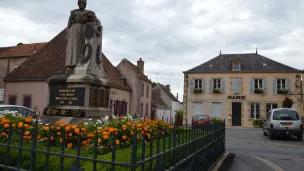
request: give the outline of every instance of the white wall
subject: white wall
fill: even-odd
[[[0,89],[0,105],[4,100],[4,89]]]
[[[176,113],[175,110],[179,110],[180,108],[180,103],[175,101],[172,101],[171,104],[171,116],[175,122],[175,117]]]
[[[156,111],[157,118],[156,119],[165,121],[167,121],[165,122],[170,121],[170,109],[167,109],[157,108]]]

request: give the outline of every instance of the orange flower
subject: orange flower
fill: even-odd
[[[39,134],[37,137],[37,140],[40,140],[41,138],[41,136]]]
[[[29,131],[25,131],[24,134],[26,136],[27,136],[31,133]]]
[[[132,135],[135,133],[131,130],[130,133]]]
[[[120,142],[119,140],[116,140],[116,141],[117,146]]]
[[[72,125],[71,128],[76,129],[77,127],[77,125]]]
[[[31,139],[33,137],[31,136],[27,136],[27,139]]]
[[[48,132],[49,128],[48,126],[44,126],[43,128],[46,132],[47,130]],[[24,126],[26,125],[25,123]]]
[[[90,138],[94,137],[94,134],[90,133],[86,136],[88,136],[88,138]]]
[[[5,128],[9,128],[9,124],[5,124],[4,127]]]
[[[28,123],[31,121],[32,117],[33,116],[30,116],[25,118],[25,122]]]
[[[15,128],[16,126],[15,122],[13,125],[12,123],[12,127]]]
[[[98,139],[98,143],[101,143],[102,141],[99,137]]]
[[[70,126],[66,126],[65,129],[66,133],[67,132],[72,128]]]
[[[162,135],[164,135],[164,132],[162,132]]]
[[[62,143],[62,138],[60,138],[60,143]]]
[[[51,135],[50,140],[53,140],[55,138],[52,136]]]
[[[84,132],[86,131],[86,128],[85,129],[84,127],[80,129]]]
[[[72,142],[71,144],[70,142],[68,145],[68,148],[72,148],[73,146]]]
[[[124,135],[122,137],[123,141],[124,140],[128,137]]]
[[[18,128],[22,128],[23,127],[23,123],[22,122],[18,122]]]
[[[57,132],[58,137],[61,133],[59,132]]]
[[[108,135],[104,135],[103,138],[104,140],[105,138],[105,140],[109,138],[109,136]]]
[[[109,131],[110,133],[116,130],[114,128],[110,128]]]
[[[28,129],[29,125],[28,127],[28,124],[25,124],[23,125],[25,129]]]
[[[3,132],[0,134],[5,137],[7,136],[7,133]]]
[[[57,122],[54,124],[58,125],[62,122],[58,121],[55,121]]]
[[[79,134],[80,133],[80,129],[78,128],[77,128],[74,130],[76,134]]]
[[[73,133],[69,133],[68,136],[71,137],[73,136]]]

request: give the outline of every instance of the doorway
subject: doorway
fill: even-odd
[[[241,102],[232,102],[232,126],[241,126]]]

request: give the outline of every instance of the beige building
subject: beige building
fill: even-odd
[[[256,53],[249,54],[222,54],[194,68],[184,72],[184,77],[185,81],[184,88],[184,105],[185,114],[188,124],[191,123],[192,117],[196,115],[206,114],[212,117],[220,117],[226,120],[226,126],[232,126],[253,127],[252,120],[257,119],[264,118],[269,109],[281,107],[283,99],[287,96],[293,99],[294,102],[292,107],[298,110],[303,117],[303,89],[301,89],[301,83],[302,71],[277,62]]]
[[[151,107],[152,89],[152,83],[150,79],[144,74],[144,62],[141,58],[137,61],[137,65],[133,64],[133,63],[126,59],[124,59],[118,64],[117,68],[120,72],[126,79],[130,85],[132,90],[132,93],[130,99],[131,104],[130,105],[130,114],[133,115],[136,113],[140,116],[147,117],[151,118],[151,111],[152,105]]]
[[[18,45],[10,47],[0,47],[0,105],[2,102],[3,104],[5,83],[4,84],[3,78],[5,77],[20,65],[26,60],[33,54],[42,48],[46,43],[42,43],[26,44],[19,43]]]

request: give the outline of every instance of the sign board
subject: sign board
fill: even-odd
[[[228,99],[232,99],[245,100],[245,96],[228,96]]]
[[[60,105],[61,106],[65,105],[70,106],[84,106],[84,105],[85,87],[77,88],[52,88],[51,86],[50,90],[50,94],[49,105],[54,106]]]

